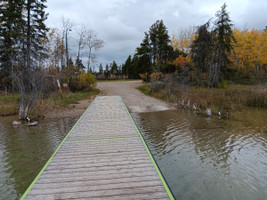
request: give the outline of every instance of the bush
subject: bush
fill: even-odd
[[[151,82],[155,82],[161,80],[163,77],[163,73],[161,72],[155,72],[151,74],[150,77]]]
[[[144,81],[142,82],[149,82],[150,78],[149,73],[145,72],[147,73],[139,74],[140,78]]]
[[[79,91],[89,91],[95,88],[96,83],[96,79],[95,79],[94,75],[88,72],[89,73],[82,72],[82,73],[77,76],[78,77],[72,78],[70,80],[70,89],[72,92]]]

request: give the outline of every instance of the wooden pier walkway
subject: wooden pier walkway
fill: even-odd
[[[135,124],[124,103],[121,97],[117,96],[100,96],[95,99],[62,142],[36,178],[24,194],[21,199],[90,199],[173,199],[172,195]]]

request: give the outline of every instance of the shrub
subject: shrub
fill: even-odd
[[[150,77],[151,82],[153,82],[161,80],[163,77],[163,73],[161,72],[155,72],[151,74]]]
[[[139,74],[139,75],[141,79],[145,82],[149,82],[150,78],[149,73],[145,72],[147,73]]]
[[[70,80],[70,90],[74,92],[77,91],[88,91],[92,90],[95,86],[96,84],[96,80],[93,74],[89,73],[82,72],[82,73],[77,76],[78,77],[72,78]]]

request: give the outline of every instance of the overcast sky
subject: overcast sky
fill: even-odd
[[[137,46],[140,44],[144,36],[144,32],[148,30],[151,25],[157,20],[163,19],[164,24],[168,27],[169,35],[177,33],[181,30],[200,25],[215,17],[215,13],[220,9],[224,2],[228,5],[227,9],[230,13],[230,18],[237,28],[256,28],[262,30],[267,26],[267,0],[233,0],[229,1],[221,0],[134,0],[79,0],[75,1],[71,0],[47,0],[47,11],[49,14],[47,24],[50,27],[60,27],[62,16],[72,21],[74,25],[73,30],[78,29],[80,24],[85,24],[97,31],[99,38],[105,41],[105,46],[97,53],[98,63],[108,64],[115,60],[118,64],[122,64],[127,59],[128,55],[133,55]],[[72,51],[72,55],[76,57],[75,52],[75,32],[69,32],[70,42],[70,47]]]

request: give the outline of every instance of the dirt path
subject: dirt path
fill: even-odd
[[[135,88],[142,84],[142,81],[120,81],[118,82],[97,82],[97,88],[101,90],[100,95],[111,96],[120,96],[122,97],[130,112],[136,113],[147,112],[163,111],[175,108],[169,105],[164,102],[151,97],[145,95]],[[81,116],[87,107],[88,107],[95,97],[96,96],[92,96],[87,99],[81,100],[74,104],[70,104],[67,108],[60,108],[49,111],[45,114],[45,119],[49,119],[49,120],[53,119],[69,117],[77,117]]]
[[[113,96],[117,95],[122,97],[130,112],[140,113],[143,112],[149,112],[162,111],[166,110],[175,109],[172,106],[162,101],[149,96],[147,96],[142,93],[135,88],[139,86],[142,84],[142,81],[119,81],[117,82],[98,82],[97,84],[97,88],[101,90],[103,95],[109,96]]]

